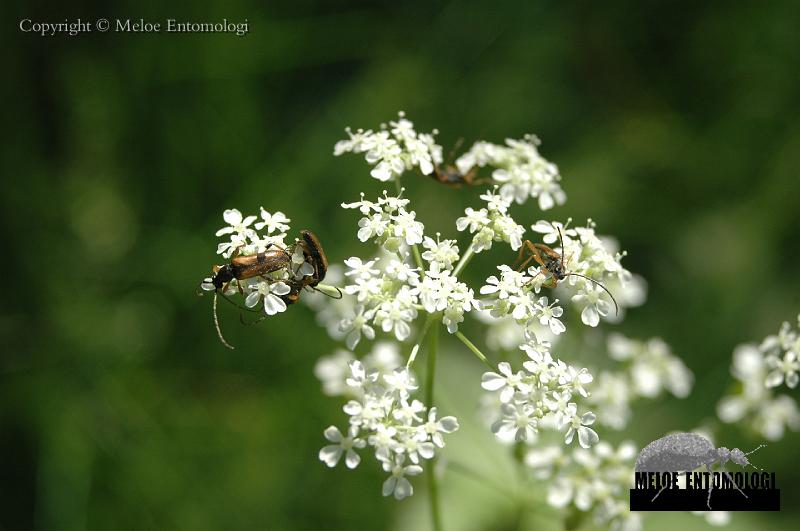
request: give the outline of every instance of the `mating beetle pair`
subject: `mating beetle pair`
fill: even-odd
[[[255,311],[241,306],[227,297],[226,293],[231,282],[237,281],[239,292],[243,294],[241,281],[258,277],[269,283],[282,282],[289,287],[288,293],[278,296],[288,306],[298,301],[302,290],[306,288],[315,289],[318,284],[324,280],[328,267],[328,260],[320,242],[314,233],[308,230],[303,230],[295,244],[289,249],[282,248],[275,244],[269,245],[264,251],[251,255],[239,255],[237,248],[228,264],[213,266],[212,271],[214,275],[206,284],[213,286],[214,295],[213,304],[213,315],[216,331],[221,342],[228,348],[234,349],[224,338],[219,325],[217,310],[217,294],[244,311]],[[297,270],[292,270],[292,255],[297,248],[301,249],[305,262],[312,267],[312,274],[297,276]],[[282,270],[287,270],[290,278],[277,280],[267,275]],[[246,324],[254,324],[262,320],[263,316]]]

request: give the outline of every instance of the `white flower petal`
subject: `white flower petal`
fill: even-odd
[[[260,293],[257,291],[249,293],[245,300],[245,305],[250,308],[255,307],[258,303],[261,297]]]
[[[496,373],[492,372],[487,372],[483,374],[481,381],[481,387],[486,390],[491,391],[495,391],[500,389],[506,385],[506,379],[502,376]]]
[[[274,294],[270,294],[264,297],[264,310],[267,315],[274,315],[281,312],[285,311],[287,307],[284,301]]]
[[[394,476],[390,476],[382,485],[382,495],[387,496],[391,495],[395,490],[397,484],[398,478]]]
[[[459,424],[457,418],[453,416],[447,416],[440,419],[439,423],[440,431],[447,433],[451,433],[459,429]]]
[[[343,452],[342,447],[338,445],[329,445],[322,448],[319,453],[319,459],[325,463],[329,467],[335,467],[340,459]]]
[[[595,431],[590,428],[582,426],[578,430],[578,437],[580,446],[584,448],[588,448],[595,444],[599,441],[599,437]]]
[[[349,449],[346,454],[345,463],[348,469],[355,469],[359,464],[361,459],[359,455],[353,450]]]
[[[590,305],[585,307],[581,313],[581,318],[582,322],[588,326],[592,327],[596,327],[599,323],[599,314],[597,310],[594,305]]]
[[[328,441],[332,442],[337,443],[341,442],[343,437],[339,429],[335,426],[329,426],[324,432],[324,436]]]
[[[409,481],[402,477],[397,479],[396,485],[394,491],[394,495],[395,499],[400,500],[413,494],[413,487]]]

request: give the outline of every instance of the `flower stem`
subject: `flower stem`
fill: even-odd
[[[417,244],[413,244],[412,247],[412,251],[416,265],[420,270],[420,276],[424,277],[425,268],[419,248]]]
[[[462,463],[449,460],[447,468],[450,471],[456,472],[474,480],[483,486],[505,496],[509,499],[516,499],[518,494],[507,488],[508,486],[495,481],[490,478],[463,464]]]
[[[429,348],[424,393],[425,399],[425,403],[429,408],[433,406],[435,373],[436,360],[438,351],[439,331],[439,326],[434,326],[429,336]],[[436,463],[436,458],[430,460],[426,469],[429,484],[428,493],[431,509],[432,526],[434,531],[442,531],[442,526],[438,487],[435,469]]]
[[[412,252],[416,266],[420,269],[420,276],[424,278],[425,267],[423,262],[422,257],[417,244],[415,244],[411,246],[412,248]],[[399,175],[394,179],[397,196],[400,197],[403,191]]]
[[[453,275],[457,277],[470,261],[474,255],[473,247],[471,243],[470,245],[462,256],[455,268]]]
[[[431,407],[433,402],[435,368],[438,351],[439,331],[439,327],[435,326],[430,332],[429,339],[429,350],[427,364],[427,370],[425,384],[425,399],[424,397],[425,404]]]
[[[434,314],[429,314],[417,339],[417,341],[412,348],[411,352],[407,361],[406,367],[409,368],[413,365],[422,343],[429,329],[433,323],[437,319],[438,313],[432,313]]]
[[[458,330],[454,335],[463,343],[488,367],[495,372],[496,369],[488,360],[484,354],[468,339]]]

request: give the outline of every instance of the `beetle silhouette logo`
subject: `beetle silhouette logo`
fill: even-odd
[[[706,438],[695,433],[674,433],[656,440],[644,447],[636,459],[637,490],[648,489],[649,478],[655,477],[662,488],[649,500],[652,504],[667,487],[677,488],[677,474],[685,474],[687,482],[692,479],[692,472],[703,465],[707,471],[703,474],[696,474],[696,479],[706,476],[708,485],[708,494],[706,498],[706,506],[711,510],[711,493],[714,488],[715,478],[725,488],[734,488],[746,499],[751,498],[738,486],[743,483],[741,479],[737,480],[725,469],[725,464],[729,462],[742,466],[751,466],[763,474],[753,474],[753,479],[750,483],[760,484],[771,491],[774,487],[774,474],[769,474],[752,464],[747,456],[764,447],[763,444],[746,453],[737,448],[730,450],[724,446],[717,448]],[[719,472],[712,472],[712,465],[719,465]],[[747,479],[744,474],[737,473],[737,478]],[[723,473],[728,481],[722,480]],[[763,476],[771,476],[771,480]],[[692,489],[698,489],[695,484]]]

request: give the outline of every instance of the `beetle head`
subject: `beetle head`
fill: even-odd
[[[747,456],[764,447],[765,445],[762,444],[757,447],[749,452],[746,453],[737,448],[731,451],[731,459],[733,462],[742,466],[750,465],[759,470],[763,470],[749,462]]]
[[[717,456],[718,461],[720,465],[725,465],[726,462],[732,459],[732,453],[727,447],[721,447],[716,450]]]
[[[737,448],[736,448],[731,451],[730,457],[731,461],[738,465],[745,466],[750,464],[744,452]]]

